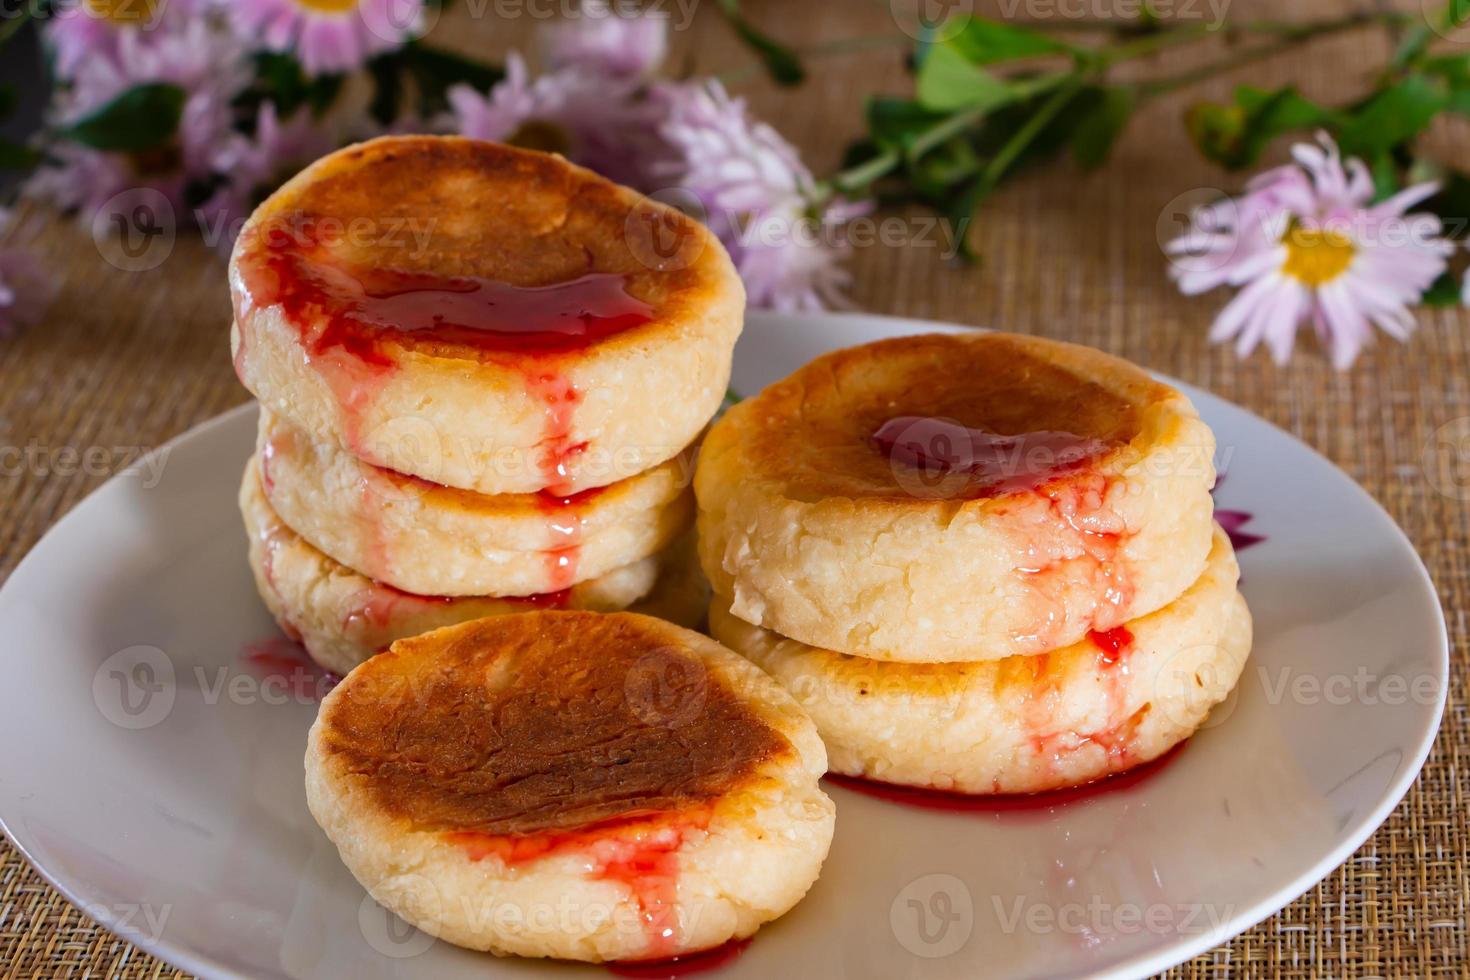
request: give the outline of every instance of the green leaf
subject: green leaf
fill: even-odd
[[[152,83],[134,87],[120,94],[108,103],[62,131],[63,136],[99,150],[114,152],[139,152],[157,147],[173,137],[177,131],[187,92],[179,86],[165,83]]]
[[[959,194],[954,197],[948,207],[944,209],[944,216],[950,223],[957,245],[956,258],[967,263],[975,261],[976,256],[969,242],[969,232],[980,205],[989,194],[993,188],[989,181],[982,177],[973,181]]]
[[[1391,196],[1401,188],[1401,184],[1398,165],[1390,152],[1381,152],[1369,160],[1369,169],[1374,187],[1374,201],[1380,201]]]
[[[1448,106],[1449,98],[1443,82],[1415,73],[1377,93],[1355,111],[1337,132],[1339,146],[1345,155],[1371,156],[1411,139],[1424,130],[1438,113]]]
[[[1420,301],[1424,305],[1434,307],[1450,307],[1459,306],[1461,302],[1461,283],[1451,272],[1444,272],[1436,280],[1422,296]]]
[[[1022,28],[978,17],[966,17],[959,30],[951,35],[941,46],[949,48],[973,65],[982,65],[1072,51],[1072,49],[1044,35]],[[945,33],[949,34],[950,28],[946,25]]]
[[[806,72],[797,55],[791,50],[757,29],[746,19],[740,9],[739,0],[720,0],[719,9],[743,42],[760,57],[768,73],[777,84],[786,87],[798,85],[805,80]]]
[[[870,99],[867,104],[866,113],[870,136],[881,145],[906,149],[916,135],[945,118],[947,114],[927,109],[914,100],[878,96]]]
[[[1073,156],[1084,170],[1093,170],[1105,162],[1117,138],[1126,126],[1137,103],[1136,89],[1121,86],[1104,88],[1101,92],[1096,107],[1086,115],[1074,132],[1071,143]]]
[[[941,198],[947,195],[951,188],[962,181],[971,179],[982,171],[984,163],[965,137],[955,137],[911,164],[909,171],[910,178],[920,193],[932,198]]]
[[[421,115],[428,117],[447,107],[446,91],[455,85],[466,84],[480,92],[487,92],[504,78],[504,70],[497,66],[490,65],[444,50],[413,42],[401,50],[400,55],[414,80],[418,90],[418,106]]]
[[[1470,175],[1462,171],[1450,170],[1441,177],[1439,191],[1421,205],[1422,209],[1440,217],[1446,235],[1453,238],[1465,238],[1470,232]]]
[[[1470,19],[1470,0],[1450,0],[1433,13],[1425,9],[1422,22],[1405,31],[1397,46],[1391,63],[1392,69],[1401,70],[1419,61],[1436,36],[1445,36]]]
[[[1286,133],[1321,127],[1333,128],[1341,118],[1337,111],[1320,106],[1301,96],[1293,86],[1272,91],[1242,86],[1236,89],[1234,104],[1199,103],[1190,107],[1186,115],[1186,127],[1195,144],[1206,157],[1230,169],[1238,169],[1253,164],[1272,140]]]
[[[283,118],[291,116],[302,106],[308,106],[313,114],[319,116],[335,101],[342,88],[344,75],[307,76],[298,61],[288,53],[258,52],[254,57],[256,72],[252,86],[236,101],[238,105],[253,111],[266,101],[275,105],[278,115]]]
[[[28,170],[37,165],[41,159],[41,154],[28,146],[0,139],[0,170]]]
[[[1004,104],[1014,100],[1015,96],[1010,84],[972,63],[950,45],[942,45],[934,48],[919,70],[917,81],[917,96],[920,104],[930,110],[984,109]]]

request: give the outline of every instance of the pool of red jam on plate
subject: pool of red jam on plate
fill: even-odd
[[[277,636],[247,644],[240,654],[241,661],[263,682],[272,682],[282,686],[298,699],[319,700],[342,680],[340,676],[317,665],[297,642],[282,636]]]
[[[716,971],[727,967],[740,957],[751,943],[751,936],[744,939],[731,940],[717,947],[695,953],[657,960],[616,962],[607,964],[608,971],[614,975],[642,980],[672,980]]]
[[[677,950],[676,905],[679,868],[678,851],[690,834],[705,830],[712,816],[708,809],[699,808],[676,814],[640,815],[569,830],[537,832],[523,835],[492,835],[471,831],[450,831],[445,837],[465,850],[472,861],[495,857],[511,867],[570,853],[586,861],[588,877],[622,884],[634,900],[647,940],[647,960],[665,960]]]

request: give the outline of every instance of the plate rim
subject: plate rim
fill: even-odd
[[[1378,500],[1332,460],[1293,433],[1202,386],[1191,384],[1139,365],[1150,374],[1193,395],[1198,392],[1287,438],[1294,447],[1329,465],[1392,530],[1394,543],[1411,559],[1420,584],[1433,599],[1438,697],[1433,711],[1398,778],[1373,808],[1344,828],[1342,840],[1304,871],[1243,911],[1237,911],[1220,931],[1180,937],[1154,952],[1141,952],[1092,975],[1100,977],[1142,977],[1171,968],[1234,939],[1294,902],[1351,857],[1391,816],[1418,778],[1438,739],[1448,696],[1450,663],[1449,637],[1443,605],[1431,574],[1410,538]],[[104,905],[84,900],[78,893],[83,884],[74,889],[40,864],[17,836],[0,811],[0,831],[30,867],[83,914],[118,938],[179,969],[205,977],[237,978],[243,976],[214,959],[159,937],[124,933]],[[94,488],[36,540],[0,586],[0,616],[13,601],[13,584],[32,563],[50,540],[95,504],[105,490],[139,472],[154,459],[258,411],[259,403],[251,400],[202,421],[142,455],[138,460]],[[838,322],[885,331],[887,336],[939,333],[991,332],[991,328],[903,316],[863,312],[787,313],[765,310],[748,310],[744,321],[782,322],[798,326]]]

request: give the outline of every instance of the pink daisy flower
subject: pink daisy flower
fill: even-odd
[[[269,50],[293,53],[309,75],[348,73],[359,68],[374,55],[396,49],[425,32],[425,0],[236,0],[228,5],[231,21],[241,38],[260,43]]]
[[[667,18],[655,11],[640,15],[627,16],[613,9],[604,0],[586,0],[574,15],[543,28],[540,35],[543,58],[549,69],[573,68],[614,77],[632,78],[649,76],[662,63],[667,53]]]
[[[204,10],[210,0],[131,0],[83,0],[73,4],[61,4],[45,25],[44,38],[52,49],[54,70],[58,78],[69,81],[85,63],[96,59],[110,59],[116,56],[119,36],[128,32],[148,32],[165,24],[174,25]]]
[[[659,176],[698,198],[708,213],[705,220],[727,246],[745,282],[751,305],[782,310],[817,310],[848,305],[843,295],[851,279],[842,264],[851,248],[841,233],[842,226],[868,210],[868,205],[839,199],[819,200],[816,181],[793,146],[768,125],[752,119],[743,100],[731,98],[716,81],[705,84],[667,84],[655,94],[667,113],[659,132],[672,152],[655,168]]]
[[[853,278],[844,265],[851,248],[842,235],[841,226],[866,208],[854,209],[851,205],[829,209],[813,219],[798,198],[757,215],[734,233],[731,254],[747,290],[750,305],[785,312],[818,311],[852,306],[845,295]]]
[[[177,85],[187,92],[177,134],[170,144],[136,155],[97,150],[77,143],[63,142],[48,149],[48,162],[31,178],[27,191],[67,209],[80,209],[88,221],[102,205],[123,190],[145,187],[157,190],[177,208],[182,207],[188,182],[209,177],[218,149],[234,138],[232,101],[250,82],[250,65],[236,42],[205,17],[161,22],[148,31],[120,31],[112,57],[88,60],[81,65],[69,88],[58,97],[52,110],[59,127],[83,118],[140,83],[165,82]]]
[[[1409,208],[1436,193],[1436,183],[1416,184],[1375,205],[1371,177],[1360,159],[1341,160],[1336,144],[1325,134],[1318,134],[1318,144],[1299,144],[1292,149],[1296,163],[1268,171],[1249,183],[1244,196],[1194,211],[1189,232],[1165,246],[1173,261],[1171,274],[1185,294],[1197,294],[1221,285],[1241,288],[1214,321],[1210,336],[1215,343],[1234,339],[1238,355],[1245,356],[1263,342],[1279,364],[1290,358],[1298,328],[1310,323],[1338,370],[1347,368],[1373,339],[1374,327],[1401,341],[1416,327],[1410,308],[1443,271],[1454,246],[1442,236],[1439,218],[1427,213],[1407,214]]]
[[[226,253],[231,249],[240,229],[257,203],[288,177],[331,150],[336,142],[306,108],[298,109],[287,121],[281,122],[274,103],[266,102],[259,108],[253,138],[238,134],[218,148],[213,157],[213,169],[225,176],[227,182],[196,210],[196,218],[208,243]]]
[[[613,180],[639,187],[646,181],[648,161],[660,153],[654,132],[657,121],[654,107],[641,97],[638,83],[571,69],[551,72],[532,78],[522,57],[512,52],[506,61],[506,77],[485,95],[466,85],[457,85],[447,92],[454,130],[462,135],[558,153]]]

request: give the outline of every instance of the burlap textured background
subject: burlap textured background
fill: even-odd
[[[1470,778],[1466,683],[1470,670],[1465,618],[1470,602],[1470,475],[1426,450],[1470,417],[1470,316],[1465,311],[1427,312],[1411,345],[1379,345],[1345,376],[1331,371],[1309,341],[1290,367],[1278,370],[1261,355],[1243,363],[1204,341],[1208,322],[1222,299],[1179,297],[1166,280],[1155,227],[1168,202],[1191,188],[1234,188],[1240,180],[1203,163],[1184,138],[1179,112],[1190,97],[1225,94],[1242,77],[1260,85],[1296,81],[1311,95],[1342,102],[1360,90],[1388,50],[1386,40],[1370,30],[1336,38],[1146,108],[1103,171],[1083,177],[1064,163],[1033,174],[985,204],[974,236],[985,263],[965,270],[948,267],[936,246],[874,244],[857,251],[853,299],[863,309],[1038,333],[1092,344],[1215,391],[1296,434],[1334,460],[1384,504],[1417,545],[1441,593],[1452,635],[1453,679],[1443,731],[1423,775],[1391,818],[1354,857],[1281,914],[1175,971],[1178,976],[1466,976],[1470,854],[1464,809]],[[88,234],[71,222],[51,220],[36,246],[61,278],[61,293],[44,324],[0,346],[0,445],[127,450],[155,445],[248,398],[232,374],[227,351],[228,306],[222,262],[199,242],[182,240],[162,267],[141,275],[119,272],[102,261]],[[152,977],[175,972],[99,928],[44,883],[6,844],[0,846],[0,968],[6,977]],[[736,73],[759,114],[793,139],[819,173],[834,167],[844,143],[859,131],[862,95],[879,90],[906,92],[897,49],[875,49],[815,60],[809,84],[795,92],[777,92],[757,74]],[[25,471],[0,474],[0,572],[8,572],[45,530],[105,477],[99,473]],[[816,42],[892,29],[887,2],[800,3],[746,3],[753,16],[783,38]],[[675,40],[675,66],[699,72],[737,71],[751,61],[706,3]],[[518,42],[550,3],[501,6],[523,14],[511,22],[469,16],[498,6],[461,4],[437,37],[495,54]],[[1348,4],[1234,1],[1230,17],[1302,18],[1348,10]],[[1462,164],[1470,148],[1470,130],[1459,124],[1434,134],[1438,145]],[[1108,13],[1111,0],[1068,5],[1030,0],[1038,17],[1064,10]],[[1159,66],[1179,70],[1219,49],[1217,44],[1171,55]]]

